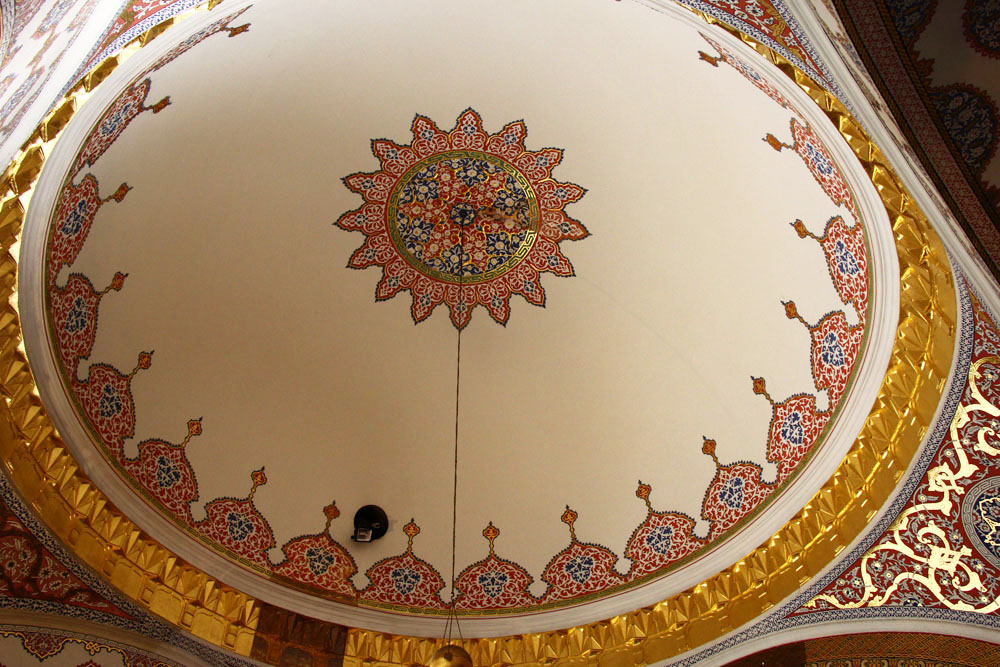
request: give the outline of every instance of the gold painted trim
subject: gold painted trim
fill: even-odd
[[[860,533],[894,490],[931,423],[949,374],[956,332],[957,305],[950,265],[940,240],[879,151],[843,105],[789,61],[766,46],[699,12],[701,18],[734,34],[785,73],[819,105],[847,141],[880,194],[893,226],[900,265],[900,318],[890,362],[874,406],[858,438],[831,478],[803,509],[766,542],[731,567],[700,584],[659,603],[617,617],[564,630],[461,642],[477,665],[591,665],[627,667],[667,659],[716,639],[760,615],[813,577]],[[256,654],[276,664],[281,652],[264,650],[279,636],[255,628],[267,606],[192,567],[141,532],[84,476],[60,439],[42,405],[24,355],[14,289],[17,271],[14,256],[30,191],[51,144],[83,100],[122,61],[166,29],[161,23],[88,73],[47,116],[0,179],[0,295],[10,301],[0,309],[0,456],[15,486],[50,528],[84,561],[144,608],[205,640],[244,655]],[[350,666],[425,664],[442,641],[348,628],[346,640],[331,652]],[[280,609],[280,613],[307,623],[310,619]]]
[[[31,189],[55,140],[84,101],[123,62],[178,21],[207,10],[204,5],[164,21],[138,36],[115,55],[107,58],[78,81],[36,128],[0,179],[0,297],[5,303],[0,309],[0,452],[4,469],[22,496],[47,525],[78,557],[141,607],[208,642],[249,656],[259,615],[257,600],[193,568],[144,534],[83,474],[61,440],[43,408],[24,354],[17,308],[15,256],[25,212],[31,197]]]

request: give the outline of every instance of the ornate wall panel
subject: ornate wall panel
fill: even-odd
[[[217,5],[220,0],[127,0],[118,15],[93,47],[90,53],[81,65],[74,79],[88,72],[105,59],[114,55],[124,46],[153,28],[186,11],[201,4]]]
[[[947,436],[941,442],[928,470],[891,526],[864,555],[791,617],[823,610],[892,607],[928,608],[991,615],[1000,609],[1000,560],[997,553],[996,481],[1000,468],[995,438],[1000,429],[999,387],[995,383],[1000,376],[1000,333],[995,322],[973,294],[971,298],[975,328],[972,359],[966,387]]]
[[[839,621],[898,619],[956,622],[994,630],[1000,627],[996,612],[1000,595],[995,589],[997,577],[992,546],[992,491],[999,461],[992,443],[999,392],[993,383],[1000,345],[1000,333],[993,315],[986,311],[978,297],[960,280],[963,296],[962,335],[957,354],[959,369],[968,369],[955,378],[943,412],[953,418],[942,419],[886,513],[867,536],[830,571],[764,620],[683,663],[688,665],[748,641],[781,632]],[[929,645],[939,646],[939,640],[928,639]]]
[[[24,2],[4,2],[3,38],[0,47],[0,151],[5,159],[14,153],[17,144],[27,137],[13,134],[29,112],[33,118],[24,124],[32,124],[46,112],[38,107],[49,103],[60,94],[60,90],[68,81],[58,79],[70,77],[75,66],[65,59],[68,53],[76,54],[80,47],[77,41],[87,24],[96,14],[98,22],[109,7],[99,8],[96,0],[32,0]]]
[[[854,44],[915,152],[994,275],[999,276],[997,264],[1000,253],[998,167],[994,157],[1000,131],[996,99],[1000,89],[995,84],[999,66],[995,55],[986,47],[996,30],[996,17],[990,14],[989,3],[885,2],[859,2],[836,0],[837,9]]]
[[[155,618],[96,574],[63,546],[35,516],[33,511],[14,490],[8,477],[0,474],[0,558],[4,564],[0,571],[0,608],[9,614],[0,619],[0,636],[20,637],[26,649],[42,659],[48,654],[57,654],[65,642],[86,644],[98,640],[89,639],[77,640],[83,636],[70,632],[46,632],[43,625],[33,629],[25,625],[10,625],[12,615],[22,621],[27,617],[42,618],[40,614],[79,620],[104,627],[111,637],[121,633],[131,633],[174,646],[211,665],[240,665],[245,663],[232,655],[225,655],[195,641]],[[103,641],[116,652],[129,651]]]
[[[36,660],[41,664],[49,660],[84,667],[174,667],[177,663],[173,660],[118,642],[78,633],[64,632],[43,627],[27,625],[0,625],[0,664],[12,666],[30,664]]]

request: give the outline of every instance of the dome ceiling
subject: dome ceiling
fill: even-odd
[[[441,1],[385,8],[369,2],[235,3],[191,22],[123,65],[77,114],[49,157],[34,196],[22,243],[20,300],[29,355],[45,402],[73,452],[101,489],[157,540],[214,576],[273,603],[348,625],[423,635],[436,634],[452,600],[472,635],[560,628],[652,604],[727,567],[774,533],[827,479],[862,426],[882,380],[897,318],[898,288],[892,233],[877,195],[838,134],[805,95],[730,36],[679,9],[600,2],[522,2],[503,14],[486,4]],[[384,507],[390,522],[386,537],[371,543],[352,542],[352,516],[367,503]]]

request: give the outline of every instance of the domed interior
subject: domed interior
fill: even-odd
[[[654,603],[730,565],[777,530],[828,479],[868,413],[886,365],[897,309],[892,233],[876,195],[838,134],[805,95],[730,36],[679,9],[579,0],[509,2],[511,8],[449,0],[398,5],[391,23],[375,2],[240,2],[198,18],[126,63],[72,122],[47,163],[31,209],[21,255],[25,337],[43,396],[69,446],[96,483],[146,531],[194,564],[263,599],[354,626],[432,636],[451,605],[480,636],[564,627]],[[372,503],[389,516],[384,538],[354,542],[354,512]]]

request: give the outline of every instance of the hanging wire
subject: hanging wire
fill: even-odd
[[[457,629],[460,638],[464,640],[458,620],[455,605],[455,580],[457,529],[457,499],[460,411],[461,363],[461,352],[462,328],[458,326],[456,352],[455,428],[454,437],[452,534],[450,593],[450,601],[445,630],[446,640],[451,641],[453,628]],[[465,262],[464,243],[465,229],[463,225],[459,225],[460,229],[459,246],[459,302],[464,308],[465,272]]]

